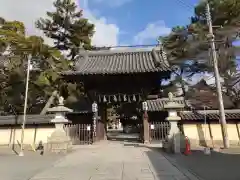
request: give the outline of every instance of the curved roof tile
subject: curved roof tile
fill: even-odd
[[[149,49],[137,49],[115,50],[91,51],[85,51],[79,55],[75,63],[75,70],[71,71],[63,72],[62,75],[70,75],[77,74],[81,75],[98,74],[115,74],[136,73],[153,72],[170,71],[169,64],[167,61],[162,58],[160,50],[155,49],[157,48]]]

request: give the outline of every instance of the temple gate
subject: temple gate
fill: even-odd
[[[140,118],[144,129],[141,134],[144,142],[149,142],[149,124],[147,115],[147,111],[142,109],[142,102],[145,102],[148,96],[152,94],[158,94],[160,89],[162,79],[169,79],[171,71],[170,71],[168,62],[163,59],[162,57],[160,48],[156,47],[154,48],[133,49],[117,50],[84,51],[82,51],[79,55],[75,63],[73,71],[62,72],[64,79],[71,82],[83,83],[85,92],[92,103],[95,102],[98,108],[95,113],[94,117],[97,122],[96,129],[96,141],[106,139],[106,133],[107,111],[107,107],[111,106],[115,106],[121,109],[120,117],[124,119],[124,117],[129,117],[129,108],[125,107],[133,107],[130,109],[135,109],[135,114],[132,115]]]

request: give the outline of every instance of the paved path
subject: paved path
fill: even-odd
[[[51,166],[53,164],[60,158],[59,155],[46,155],[42,156],[37,153],[30,152],[26,152],[24,157],[20,157],[13,153],[12,154],[10,149],[7,149],[3,151],[1,147],[0,149],[0,179],[3,180],[28,180],[36,174]]]
[[[235,149],[224,150],[221,152],[212,152],[211,155],[204,155],[203,150],[193,150],[191,155],[187,156],[181,155],[170,155],[169,154],[170,158],[174,159],[176,163],[182,167],[186,168],[190,171],[195,174],[199,177],[205,180],[239,180],[240,178],[239,164],[240,162],[240,148],[233,148]]]
[[[68,155],[61,160],[57,162],[54,166],[35,175],[31,180],[101,180],[188,180],[188,178],[176,168],[162,155],[158,151],[153,151],[145,147],[135,147],[130,145],[126,145],[118,143],[112,143],[82,147],[78,149],[74,152]]]

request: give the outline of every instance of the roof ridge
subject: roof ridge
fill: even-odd
[[[204,114],[204,112],[209,113],[216,114],[214,113],[219,113],[219,110],[204,110],[206,111],[202,110],[196,110],[197,113]],[[240,109],[225,109],[225,111],[224,109],[225,113],[240,113]],[[180,111],[183,113],[195,113],[192,111]]]
[[[146,101],[167,101],[165,100],[169,101],[169,98],[168,97],[164,97],[164,98],[150,99]],[[182,97],[175,97],[174,96],[173,101],[178,100],[184,100],[184,97],[180,96]]]
[[[87,55],[91,56],[96,55],[106,55],[119,54],[132,53],[147,52],[152,52],[153,48],[152,47],[150,48],[131,48],[121,49],[107,50],[91,51],[85,50],[78,54],[81,56],[82,54],[82,56]]]

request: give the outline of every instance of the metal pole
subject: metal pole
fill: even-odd
[[[218,69],[217,54],[215,46],[215,41],[213,31],[212,22],[211,18],[210,7],[208,1],[206,3],[206,15],[209,28],[209,32],[208,37],[209,38],[212,52],[213,63],[214,69],[215,80],[217,91],[219,104],[220,120],[222,130],[223,142],[224,148],[229,148],[229,141],[227,131],[227,126],[225,116],[224,106],[223,101],[222,92],[221,88],[219,71]]]
[[[28,96],[28,92],[29,78],[30,71],[31,61],[31,57],[32,59],[31,55],[28,56],[27,67],[27,73],[26,80],[25,93],[24,108],[23,121],[22,125],[21,138],[21,142],[20,147],[21,145],[20,149],[21,147],[20,151],[19,156],[24,156],[24,151],[23,153],[24,147],[23,148],[24,140],[24,135],[26,120],[27,103]]]

